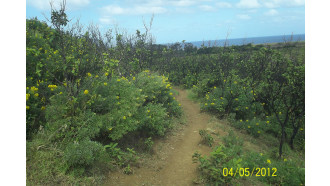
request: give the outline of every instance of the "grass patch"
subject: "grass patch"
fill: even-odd
[[[195,103],[200,101],[200,98],[198,98],[197,94],[192,91],[191,89],[187,89],[186,92],[187,90],[187,95],[188,99],[194,102],[195,102]]]

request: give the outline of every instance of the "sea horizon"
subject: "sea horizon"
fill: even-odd
[[[251,43],[252,44],[261,44],[280,43],[292,41],[293,42],[301,41],[305,41],[305,34],[295,34],[293,35],[285,35],[265,36],[258,37],[240,38],[232,38],[216,40],[212,40],[196,41],[187,42],[185,43],[190,43],[194,45],[195,47],[200,48],[204,43],[204,46],[224,46],[224,45],[227,40],[227,46],[238,45],[243,45]],[[166,43],[168,44],[163,44],[166,45],[170,45],[175,43]]]

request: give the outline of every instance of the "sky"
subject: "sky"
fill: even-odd
[[[280,35],[305,34],[305,0],[67,0],[67,13],[69,17],[73,22],[79,18],[81,23],[86,26],[91,23],[99,25],[100,30],[104,31],[108,29],[118,28],[129,33],[135,33],[137,29],[144,32],[143,22],[149,24],[153,14],[154,16],[151,32],[155,38],[157,43],[165,43],[180,42],[184,40],[187,42],[198,41],[204,41],[229,38],[230,39]],[[26,18],[31,18],[36,17],[40,20],[45,20],[45,16],[50,18],[50,6],[48,0],[26,0]],[[62,0],[53,0],[55,7]]]

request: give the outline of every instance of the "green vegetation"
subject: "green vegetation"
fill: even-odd
[[[138,162],[138,153],[133,149],[151,151],[153,143],[152,138],[165,135],[166,131],[172,127],[172,120],[181,116],[182,110],[174,96],[176,92],[172,88],[167,77],[152,73],[144,67],[144,59],[149,51],[141,49],[150,45],[143,40],[146,36],[137,32],[136,41],[133,46],[120,35],[116,37],[117,47],[110,47],[110,41],[99,37],[97,28],[90,28],[86,33],[81,33],[77,27],[68,30],[65,12],[61,10],[52,10],[52,28],[36,19],[26,20],[27,26],[26,34],[27,40],[26,54],[27,64],[26,95],[27,157],[27,185],[76,184],[100,184],[107,170],[122,167],[125,174],[132,174],[131,166],[135,166]],[[123,50],[130,54],[121,57]]]
[[[163,49],[164,57],[158,58],[153,67],[155,71],[169,75],[169,80],[176,84],[191,88],[195,95],[202,100],[201,106],[202,110],[208,111],[222,117],[233,115],[233,123],[240,121],[244,121],[241,126],[233,124],[239,128],[243,128],[248,130],[252,134],[257,137],[260,133],[268,133],[276,136],[279,140],[279,156],[283,155],[282,148],[284,143],[288,142],[292,149],[297,148],[304,151],[304,144],[305,88],[304,77],[305,79],[304,48],[300,44],[295,47],[283,45],[284,48],[258,47],[251,45],[247,47],[244,46],[244,50],[234,50],[238,47],[218,47],[217,53],[195,54],[185,53],[185,49],[171,50]],[[255,123],[251,123],[252,119]]]
[[[225,47],[203,47],[198,49],[187,43],[178,43],[168,46],[153,44],[147,28],[144,34],[138,30],[134,36],[128,36],[118,33],[113,34],[111,29],[103,36],[96,27],[91,26],[84,30],[78,23],[72,27],[68,27],[69,22],[62,6],[60,10],[52,10],[51,26],[36,19],[26,20],[26,56],[27,66],[26,89],[27,185],[78,184],[94,185],[102,183],[106,171],[119,168],[126,174],[133,174],[132,166],[138,165],[139,151],[151,152],[154,138],[162,136],[173,126],[173,119],[178,118],[183,114],[180,105],[175,99],[176,91],[172,90],[172,83],[191,89],[190,98],[201,101],[201,109],[222,118],[227,118],[232,126],[257,138],[265,138],[269,136],[276,141],[275,150],[264,155],[253,151],[242,151],[243,142],[232,133],[223,139],[224,144],[216,145],[213,137],[204,130],[198,131],[204,143],[215,148],[209,156],[202,156],[198,153],[194,154],[195,161],[200,163],[199,169],[205,183],[216,184],[235,183],[244,177],[223,176],[224,168],[270,168],[277,167],[278,177],[260,177],[259,181],[269,184],[294,185],[304,184],[304,162],[296,154],[304,154],[305,146],[304,124],[305,120],[305,84],[304,43],[292,43],[272,46],[252,45]]]
[[[193,156],[193,162],[199,162],[199,166],[202,182],[213,185],[223,185],[231,183],[240,184],[240,181],[245,180],[250,180],[252,183],[256,181],[260,183],[276,185],[299,185],[305,183],[305,171],[304,167],[300,166],[296,159],[274,159],[271,154],[271,152],[263,154],[264,153],[258,153],[254,151],[243,150],[243,140],[230,131],[228,135],[223,138],[223,143],[213,149],[209,156],[203,156],[197,152]]]

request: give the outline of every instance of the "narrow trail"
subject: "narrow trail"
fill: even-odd
[[[111,172],[105,185],[121,185],[125,186],[146,185],[166,185],[170,186],[177,185],[181,186],[194,185],[193,180],[198,177],[197,164],[192,163],[192,156],[194,152],[198,151],[203,154],[210,153],[211,149],[204,145],[200,145],[201,138],[198,130],[205,129],[210,118],[208,114],[200,112],[200,108],[198,104],[193,102],[187,98],[187,93],[185,90],[175,89],[180,93],[175,97],[182,105],[185,116],[187,120],[185,125],[183,125],[181,130],[175,134],[168,136],[167,139],[163,139],[156,142],[154,146],[154,155],[149,159],[139,168],[134,169],[134,174],[130,175],[126,175],[120,172]]]

